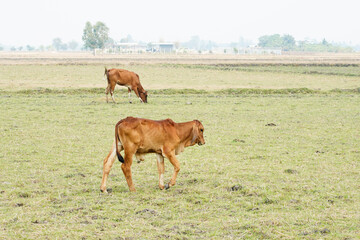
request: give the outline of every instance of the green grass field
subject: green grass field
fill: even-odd
[[[103,65],[0,65],[0,239],[7,239],[358,239],[360,235],[360,160],[360,74],[357,66],[233,66],[193,65],[145,65],[111,66],[130,69],[139,73],[145,89],[149,90],[149,104],[129,103],[125,89],[115,91],[117,104],[106,104],[104,93],[106,84],[102,79]],[[130,194],[118,160],[113,166],[107,186],[113,190],[110,194],[101,194],[99,190],[102,176],[102,162],[111,147],[116,122],[127,116],[158,119],[171,118],[177,122],[200,119],[205,127],[205,145],[187,148],[179,157],[181,169],[175,186],[166,191],[159,190],[155,155],[147,154],[145,162],[132,164],[133,178],[137,192]],[[171,164],[165,159],[165,181],[169,180],[173,170]],[[329,91],[334,89],[354,89],[351,91]],[[246,91],[233,88],[253,88]],[[174,88],[190,90],[170,90]]]

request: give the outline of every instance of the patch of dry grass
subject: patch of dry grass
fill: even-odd
[[[248,88],[271,89],[294,88],[306,88],[320,90],[345,89],[352,89],[360,87],[360,77],[356,75],[352,76],[348,76],[345,74],[327,74],[329,70],[336,71],[334,66],[321,67],[311,66],[312,73],[303,72],[307,69],[302,66],[300,71],[298,66],[289,66],[285,68],[268,67],[265,71],[263,67],[244,66],[239,69],[231,70],[225,67],[215,68],[197,65],[167,65],[160,64],[154,65],[142,65],[108,65],[108,67],[124,68],[138,73],[144,88],[148,90],[155,89],[182,89],[186,88],[193,89],[215,90],[231,88]],[[12,90],[25,89],[48,88],[105,88],[108,82],[103,79],[104,65],[0,65],[0,89]],[[343,66],[341,71],[347,73]],[[349,67],[349,71],[356,67]]]
[[[360,53],[285,53],[282,55],[244,55],[222,54],[100,54],[95,56],[90,52],[8,52],[0,51],[0,64],[51,64],[112,64],[158,64],[160,63],[187,64],[245,64],[249,65],[276,64],[307,64],[312,65],[331,64],[335,65],[340,64],[360,64]]]

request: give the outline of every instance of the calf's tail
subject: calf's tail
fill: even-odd
[[[118,145],[119,141],[121,142],[119,137],[118,130],[118,123],[115,128],[115,134],[116,148],[116,152],[118,159],[121,163],[124,163],[124,159],[120,153]]]

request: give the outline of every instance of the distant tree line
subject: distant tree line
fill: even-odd
[[[338,46],[332,44],[328,42],[324,39],[320,42],[316,43],[317,42],[301,41],[296,42],[294,37],[290,35],[286,35],[280,36],[280,34],[275,34],[271,35],[265,35],[260,37],[258,45],[259,47],[276,48],[280,48],[284,51],[293,51],[316,52],[351,52],[354,50],[350,47],[346,47]]]
[[[63,43],[61,39],[59,38],[55,38],[54,40],[53,38],[52,46],[55,50],[60,51],[64,51],[71,50],[73,51],[77,49],[79,45],[76,41],[71,41],[67,43]]]
[[[37,47],[29,45],[24,46],[20,46],[16,47],[14,46],[10,47],[10,51],[57,51],[75,51],[79,49],[79,43],[75,41],[74,40],[67,43],[61,42],[63,41],[59,38],[55,38],[52,42],[52,45],[46,45],[48,46],[41,45]],[[4,49],[1,46],[0,45],[0,51]]]
[[[10,48],[11,51],[54,51],[73,51],[81,49],[84,50],[91,50],[109,48],[115,48],[115,41],[109,37],[109,29],[104,22],[97,21],[93,26],[90,22],[86,22],[83,32],[82,38],[84,45],[81,47],[76,41],[72,41],[65,43],[59,38],[53,39],[52,45],[46,46],[41,45],[37,48],[30,45]],[[354,52],[353,48],[344,46],[335,45],[328,42],[324,39],[320,42],[308,41],[296,41],[294,37],[288,34],[283,35],[277,34],[271,35],[264,35],[258,38],[258,46],[265,48],[280,48],[284,51],[324,52]],[[234,53],[238,53],[240,48],[245,48],[252,44],[251,41],[240,38],[238,42],[234,42],[226,44],[222,44],[207,40],[203,40],[198,36],[192,36],[190,40],[186,42],[176,42],[175,44],[176,48],[184,48],[196,50],[200,53],[203,51],[207,51],[211,52],[214,48],[221,47],[228,48],[232,48]],[[123,43],[135,42],[131,35],[128,35],[119,41]],[[4,49],[0,44],[0,52]],[[159,42],[164,42],[164,39],[160,39]]]

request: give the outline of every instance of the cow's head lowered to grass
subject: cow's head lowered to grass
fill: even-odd
[[[142,101],[142,102],[147,103],[147,99],[148,95],[147,91],[141,92],[139,90],[139,95]]]

